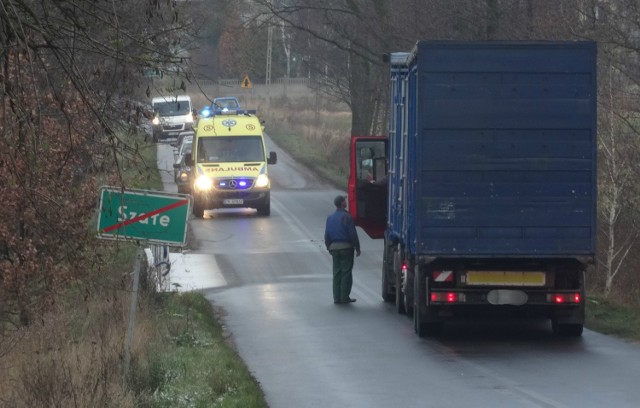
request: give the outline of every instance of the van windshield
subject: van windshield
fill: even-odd
[[[261,136],[234,136],[232,137],[204,137],[198,139],[197,154],[197,161],[200,163],[225,162],[264,162],[265,158],[262,140]]]
[[[166,102],[160,102],[154,103],[153,107],[155,112],[161,116],[176,116],[185,115],[191,112],[190,105],[188,101],[178,101],[172,102],[168,101]]]

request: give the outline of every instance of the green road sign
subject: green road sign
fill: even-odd
[[[125,190],[115,187],[102,187],[100,194],[100,199],[98,221],[98,237],[103,239],[142,240],[150,243],[177,246],[182,246],[186,244],[187,221],[190,211],[190,195],[171,194],[158,191],[134,190]]]

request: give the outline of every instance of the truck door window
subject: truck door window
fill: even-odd
[[[358,142],[359,156],[356,168],[356,178],[361,182],[373,182],[385,180],[387,171],[386,162],[385,146],[384,142],[372,141],[361,141],[363,142]]]
[[[370,236],[380,237],[384,231],[386,225],[387,211],[387,171],[386,140],[376,140],[367,139],[355,141],[354,150],[354,162],[352,162],[352,171],[355,176],[354,184],[354,200],[349,202],[356,207],[352,213],[355,217],[356,224],[362,227]]]

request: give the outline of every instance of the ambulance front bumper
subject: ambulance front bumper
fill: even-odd
[[[268,189],[263,189],[261,190],[235,191],[222,191],[214,190],[206,192],[198,192],[194,194],[200,199],[205,201],[206,203],[205,207],[209,209],[218,208],[235,208],[250,207],[254,208],[264,204],[265,200],[269,200],[270,190]]]

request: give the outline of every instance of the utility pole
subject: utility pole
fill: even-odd
[[[266,67],[266,71],[265,84],[268,88],[267,87],[268,92],[271,84],[271,71],[272,49],[272,36],[273,26],[269,24],[268,31],[268,41],[267,48]]]

